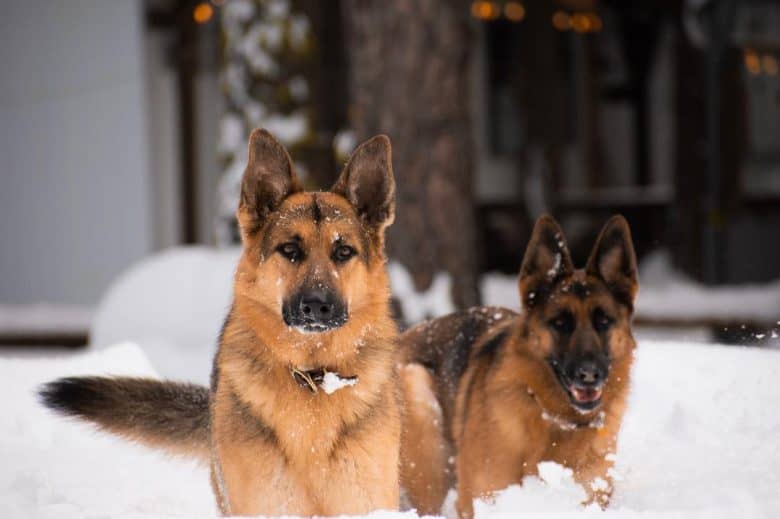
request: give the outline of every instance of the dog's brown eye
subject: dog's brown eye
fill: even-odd
[[[567,312],[563,312],[549,321],[550,327],[560,334],[571,334],[574,330],[575,326],[575,322],[574,317],[571,313]]]
[[[336,262],[344,262],[348,260],[356,254],[356,250],[351,247],[346,245],[338,245],[334,251],[333,256],[333,260]]]
[[[277,247],[277,251],[283,256],[291,262],[297,261],[301,259],[303,255],[300,245],[294,242],[289,242],[281,244]]]
[[[603,333],[609,330],[613,323],[614,323],[614,319],[607,315],[602,309],[598,308],[593,312],[592,319],[592,324],[594,329],[599,333]]]

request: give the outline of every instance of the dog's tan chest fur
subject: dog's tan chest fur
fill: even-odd
[[[610,488],[594,489],[592,483],[595,478],[602,478],[607,486],[611,486],[608,475],[616,445],[616,440],[625,406],[628,384],[613,384],[608,386],[603,407],[603,420],[597,419],[591,424],[566,406],[555,406],[562,400],[549,400],[551,409],[546,409],[532,388],[558,389],[549,381],[539,380],[538,374],[544,367],[533,365],[514,351],[523,349],[510,341],[504,348],[504,357],[492,366],[486,360],[471,365],[461,381],[454,419],[455,442],[457,446],[457,466],[459,495],[458,508],[465,517],[471,514],[473,498],[493,492],[521,482],[524,477],[537,474],[538,464],[543,461],[552,461],[572,469],[575,480],[583,484],[595,501],[603,503],[609,498]],[[627,381],[631,363],[630,355],[613,367],[613,377]]]
[[[362,338],[363,345],[357,350],[347,348],[339,359],[330,356],[332,369],[357,378],[355,385],[342,388],[330,394],[318,389],[316,393],[297,383],[288,367],[276,361],[276,356],[258,340],[247,340],[251,335],[240,329],[247,324],[237,319],[227,325],[217,363],[219,371],[212,409],[212,430],[215,458],[220,468],[228,505],[222,512],[236,514],[321,514],[364,513],[377,508],[397,508],[398,488],[387,481],[397,481],[400,422],[396,388],[394,329],[392,323],[378,321]],[[348,329],[333,335],[332,341],[351,337]],[[327,339],[317,339],[325,342],[318,347],[336,349]]]

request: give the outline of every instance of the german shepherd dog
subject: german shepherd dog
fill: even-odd
[[[584,270],[575,270],[561,229],[550,216],[538,219],[521,267],[519,285],[524,311],[519,315],[502,308],[476,308],[423,323],[403,334],[401,341],[406,364],[400,372],[408,411],[404,414],[403,435],[417,440],[402,443],[402,480],[412,505],[424,513],[438,513],[454,476],[458,495],[456,506],[460,517],[472,517],[474,498],[485,497],[512,484],[520,484],[525,476],[536,474],[539,461],[551,460],[572,469],[576,480],[583,484],[592,502],[607,506],[612,487],[609,471],[626,402],[634,345],[630,324],[638,285],[636,261],[629,229],[624,217],[615,216],[603,227]],[[449,463],[454,455],[454,475]]]
[[[399,459],[400,413],[397,373],[397,328],[390,314],[388,283],[385,271],[384,232],[394,217],[394,182],[388,138],[377,135],[357,148],[330,192],[303,192],[286,149],[265,130],[255,130],[250,137],[248,162],[242,182],[238,216],[243,248],[234,279],[234,299],[220,335],[210,388],[147,379],[86,377],[66,378],[49,383],[40,391],[43,403],[54,410],[92,422],[103,429],[129,439],[180,454],[202,458],[210,464],[212,485],[222,515],[319,515],[362,514],[377,509],[397,509],[399,502]]]

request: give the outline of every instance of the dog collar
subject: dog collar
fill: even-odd
[[[569,431],[586,428],[601,429],[604,427],[604,421],[605,415],[604,411],[600,411],[594,418],[589,421],[584,423],[572,421],[557,415],[551,414],[542,408],[542,419],[553,424],[565,431]]]
[[[527,388],[528,395],[534,400],[541,410],[542,419],[552,424],[565,431],[570,431],[587,428],[602,429],[605,424],[605,414],[602,409],[597,415],[587,422],[576,422],[555,414],[551,413],[545,409],[533,391],[529,388]]]
[[[309,390],[312,394],[316,394],[321,388],[325,393],[330,394],[343,387],[354,386],[357,382],[358,376],[342,376],[338,373],[329,371],[324,368],[319,368],[308,370],[290,366],[290,372],[293,378],[300,386]]]

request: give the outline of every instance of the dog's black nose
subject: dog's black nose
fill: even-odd
[[[603,380],[604,376],[603,372],[595,361],[583,361],[575,368],[574,379],[575,383],[585,386],[591,386],[600,384]]]
[[[289,326],[296,327],[306,332],[323,332],[341,326],[347,322],[348,318],[347,306],[336,291],[328,288],[319,287],[301,290],[293,297],[283,303],[282,312],[284,321]]]
[[[326,323],[333,319],[336,302],[332,292],[323,290],[315,290],[306,293],[301,299],[299,311],[303,318],[308,321]]]

